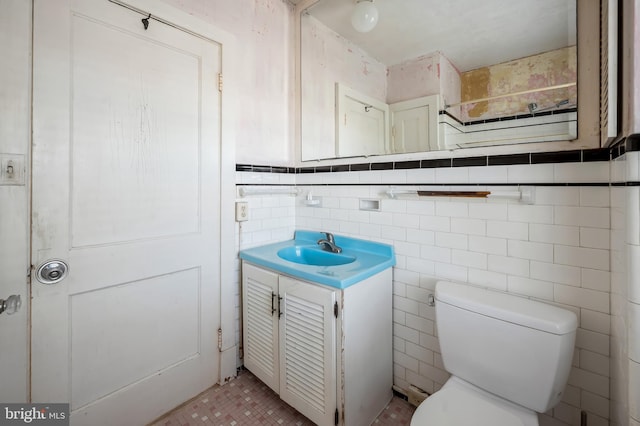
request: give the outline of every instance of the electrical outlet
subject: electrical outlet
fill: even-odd
[[[236,207],[235,214],[235,219],[239,222],[248,220],[249,211],[248,202],[236,202],[235,207]]]

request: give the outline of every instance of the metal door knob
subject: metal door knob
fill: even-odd
[[[36,279],[40,282],[44,284],[54,284],[62,280],[66,277],[68,270],[68,265],[64,262],[60,260],[49,260],[41,265],[37,270]]]
[[[21,305],[21,295],[11,295],[5,300],[0,298],[0,314],[5,312],[9,315],[16,313],[20,309]]]

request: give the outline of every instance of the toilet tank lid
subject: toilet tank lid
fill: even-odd
[[[541,331],[559,335],[575,332],[577,325],[577,318],[575,314],[568,310],[515,295],[488,289],[444,281],[439,281],[436,285],[436,300],[467,310],[501,320],[536,329]]]

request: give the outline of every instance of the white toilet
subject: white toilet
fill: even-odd
[[[537,412],[546,412],[560,401],[570,372],[577,324],[577,318],[573,312],[543,303],[504,293],[471,286],[442,281],[436,284],[436,313],[438,337],[445,369],[452,375],[442,388],[420,404],[412,418],[411,426],[538,426]]]

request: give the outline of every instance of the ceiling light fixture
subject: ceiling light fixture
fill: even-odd
[[[354,29],[359,32],[364,33],[371,31],[376,25],[378,21],[378,11],[373,2],[373,0],[358,0],[351,17],[351,22]]]

